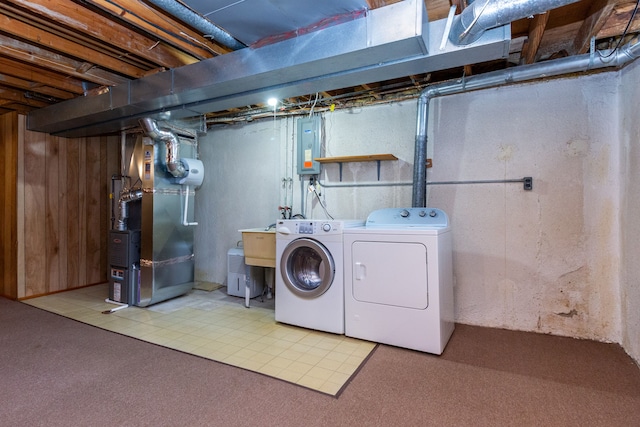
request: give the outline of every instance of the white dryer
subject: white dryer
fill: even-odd
[[[365,221],[313,220],[279,220],[276,225],[276,244],[275,321],[316,330],[340,334],[344,334],[344,283],[343,260],[343,231],[349,227],[362,226]]]
[[[412,208],[400,209],[393,208],[374,211],[369,216],[364,227],[345,229],[344,236],[345,288],[345,335],[356,338],[437,354],[442,353],[454,329],[454,312],[452,262],[452,241],[448,218],[443,210],[432,208]]]

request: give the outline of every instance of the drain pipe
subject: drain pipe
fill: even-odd
[[[148,118],[139,119],[139,122],[145,134],[155,141],[162,141],[165,145],[165,165],[168,172],[175,178],[181,178],[186,176],[188,172],[185,167],[179,156],[180,148],[180,144],[179,139],[176,134],[168,130],[161,130],[157,125],[155,120]]]
[[[418,99],[417,125],[415,148],[412,203],[412,207],[426,207],[426,161],[429,106],[431,99],[438,97],[539,79],[606,68],[621,68],[640,56],[640,42],[626,44],[613,53],[597,51],[587,54],[569,57],[502,70],[433,85],[423,90]]]
[[[235,51],[248,47],[237,40],[230,34],[197,13],[175,0],[148,0],[149,2],[205,34],[205,36],[210,38],[223,45]]]
[[[476,0],[454,18],[449,38],[452,43],[459,45],[467,45],[477,40],[486,30],[507,24],[519,19],[542,13],[566,5],[577,2],[579,0]]]

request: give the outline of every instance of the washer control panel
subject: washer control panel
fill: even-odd
[[[279,220],[277,224],[277,231],[282,234],[316,235],[323,235],[342,234],[344,228],[364,225],[364,221],[357,221],[349,220],[345,221],[337,220]]]

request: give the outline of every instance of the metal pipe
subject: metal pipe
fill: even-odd
[[[165,143],[165,165],[167,170],[173,177],[180,178],[184,177],[187,173],[183,163],[180,159],[180,144],[179,139],[176,134],[168,130],[163,130],[158,127],[155,120],[148,118],[144,118],[139,121],[144,133],[155,141],[161,141]]]
[[[208,37],[225,46],[235,51],[248,47],[237,40],[230,34],[195,12],[181,3],[174,0],[147,0],[151,3],[172,15],[178,18],[192,27],[202,32]]]
[[[517,20],[541,13],[579,1],[577,0],[476,0],[466,8],[455,18],[449,36],[450,41],[457,45],[467,45],[477,40],[486,30],[507,24]]]
[[[121,231],[127,230],[128,208],[128,203],[134,201],[139,200],[143,197],[143,193],[144,193],[142,189],[133,189],[128,191],[122,192],[119,198],[118,202],[119,210],[118,212],[117,229]]]
[[[418,99],[418,110],[414,168],[414,178],[412,200],[412,207],[426,207],[426,162],[429,104],[432,98],[526,81],[612,67],[621,68],[640,56],[640,41],[634,44],[630,43],[613,52],[606,52],[596,51],[592,53],[558,59],[546,62],[523,65],[513,69],[502,70],[433,85],[423,90]]]

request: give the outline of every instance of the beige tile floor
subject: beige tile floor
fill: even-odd
[[[253,299],[248,310],[244,305],[244,299],[227,295],[224,288],[212,291],[194,290],[186,295],[145,308],[129,307],[107,314],[102,312],[117,306],[104,301],[108,296],[108,284],[103,284],[26,300],[24,303],[111,331],[167,347],[264,374],[335,396],[375,347],[374,343],[354,339],[343,336],[300,328],[274,322],[273,300]]]

